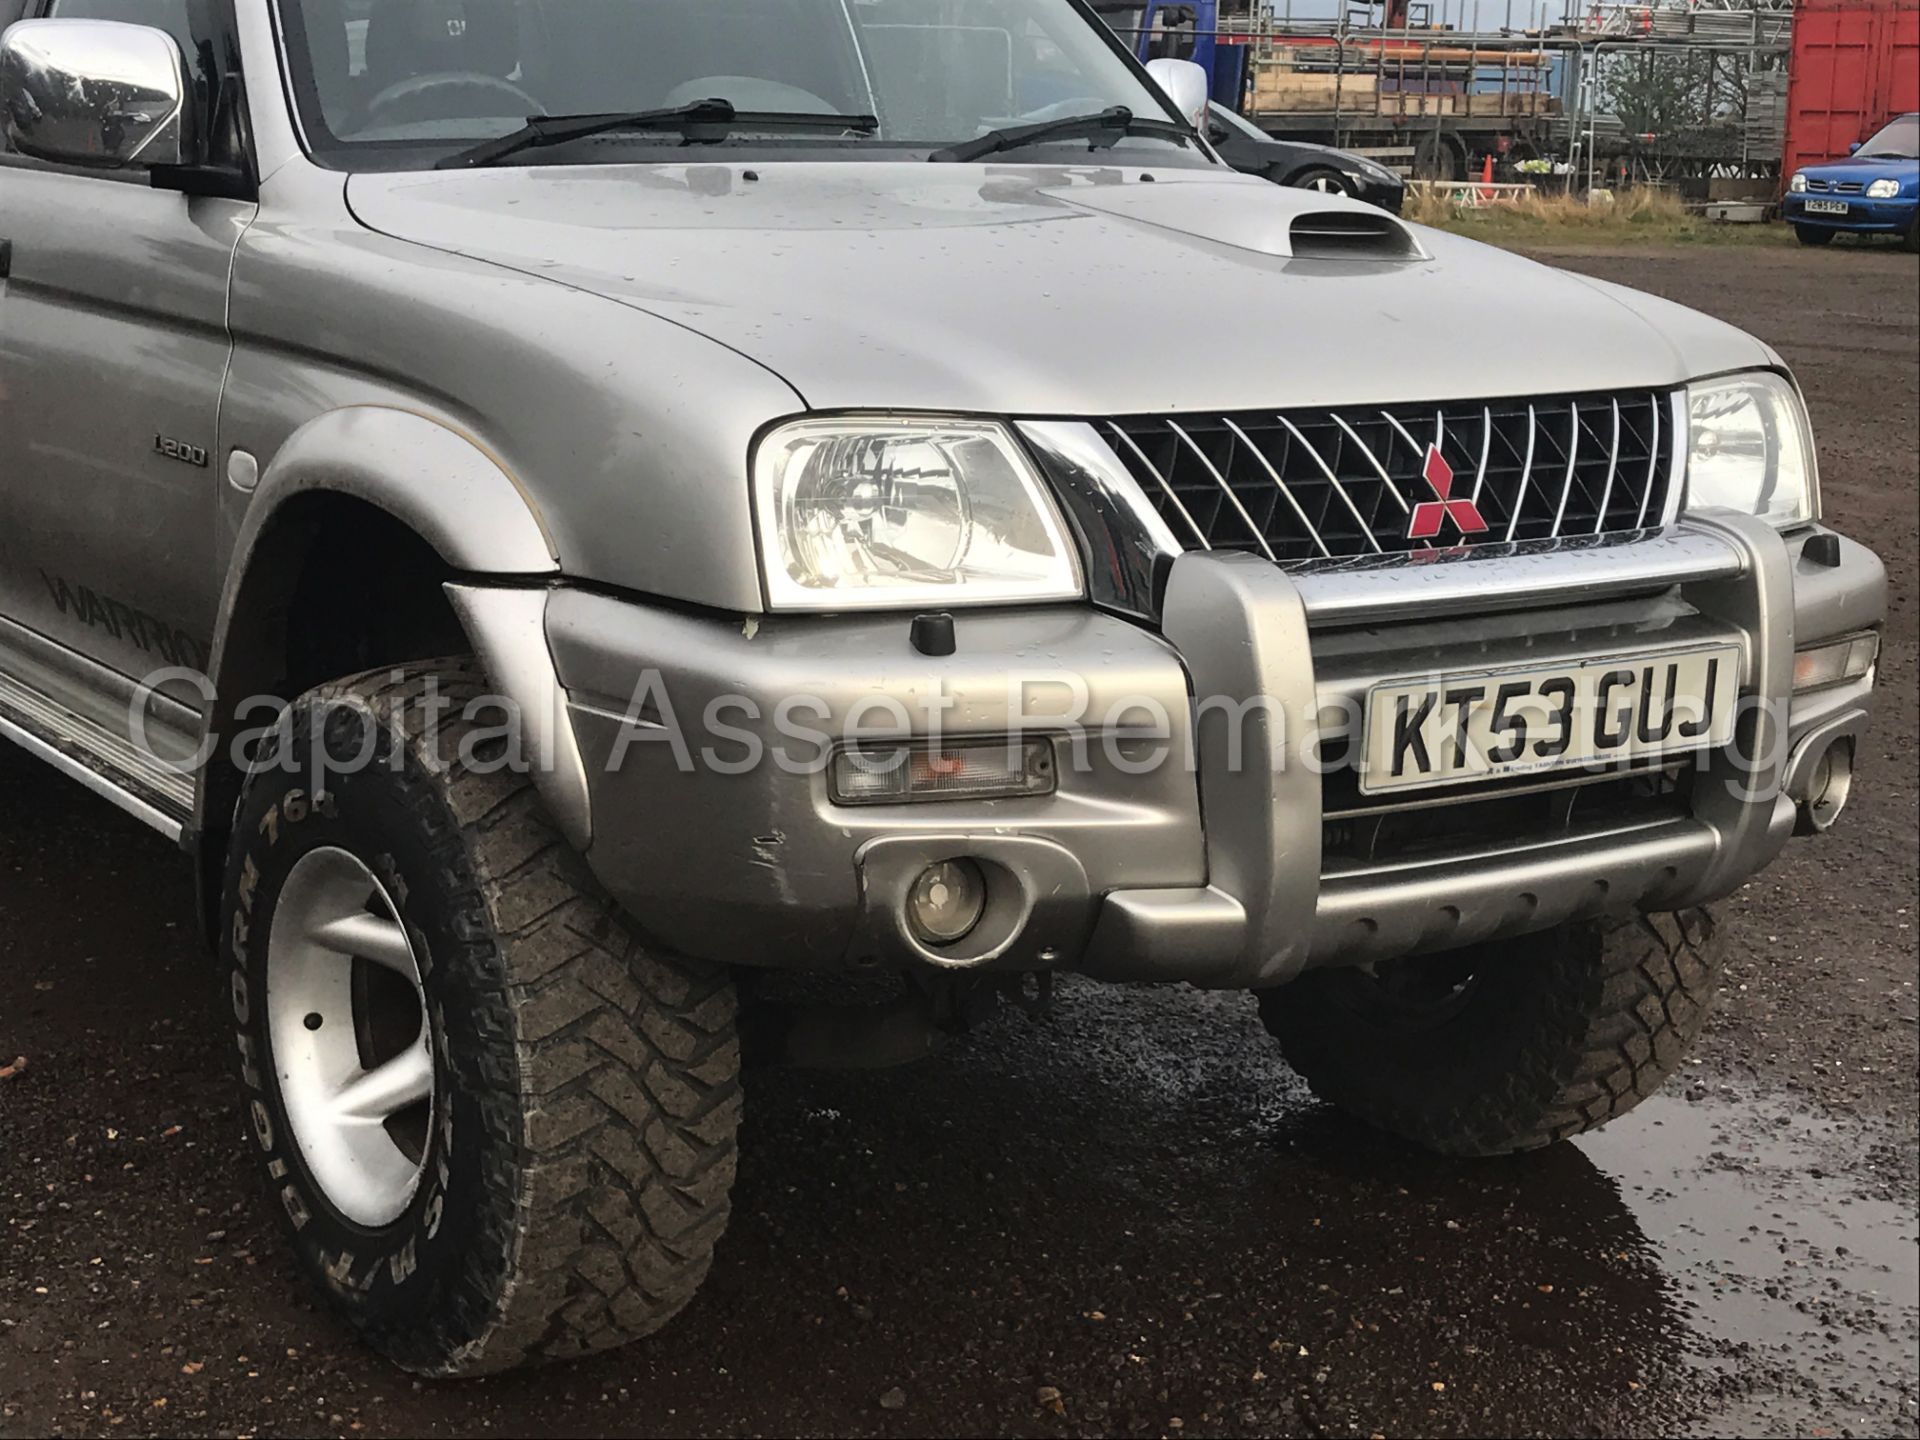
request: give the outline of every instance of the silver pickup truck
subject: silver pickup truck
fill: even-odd
[[[302,1264],[371,1344],[421,1374],[465,1374],[601,1348],[657,1329],[693,1295],[726,1222],[742,1102],[740,1056],[871,1065],[913,1056],[998,1004],[1042,1004],[1057,974],[1247,991],[1289,1062],[1346,1113],[1441,1152],[1481,1155],[1539,1147],[1620,1115],[1673,1071],[1701,1024],[1719,964],[1709,903],[1841,813],[1872,690],[1886,585],[1875,556],[1821,524],[1815,452],[1797,385],[1766,344],[1678,306],[1500,254],[1350,201],[1234,175],[1198,131],[1205,76],[1176,60],[1141,69],[1080,0],[0,0],[0,733],[180,843],[193,857],[252,1148]]]

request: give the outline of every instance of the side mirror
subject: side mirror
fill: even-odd
[[[52,162],[97,169],[194,165],[201,158],[193,84],[177,41],[160,29],[118,22],[83,19],[46,19],[17,22],[0,35],[0,109],[11,145],[22,154]]]
[[[1206,124],[1206,113],[1210,97],[1210,81],[1205,68],[1191,61],[1159,57],[1148,62],[1146,67],[1150,76],[1168,97],[1182,116],[1204,133]]]
[[[1850,155],[1857,153],[1862,147],[1862,142],[1856,141],[1850,143],[1847,148],[1847,153]]]

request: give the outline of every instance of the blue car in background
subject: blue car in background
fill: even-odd
[[[1908,250],[1920,249],[1920,112],[1895,117],[1868,141],[1853,148],[1850,158],[1806,167],[1792,175],[1782,213],[1804,245],[1825,245],[1841,233],[1891,235],[1902,237]]]

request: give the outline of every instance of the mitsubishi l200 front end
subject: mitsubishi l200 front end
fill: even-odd
[[[1145,72],[1079,0],[241,0],[185,7],[169,30],[32,12],[0,40],[11,280],[0,292],[1,475],[0,618],[0,729],[192,848],[221,965],[250,1137],[301,1262],[373,1345],[421,1373],[463,1374],[603,1347],[656,1329],[694,1293],[725,1221],[740,1109],[741,1029],[767,1035],[781,970],[881,978],[898,998],[871,1035],[849,1020],[775,1043],[828,1062],[895,1054],[1059,973],[1250,991],[1290,1062],[1350,1114],[1442,1152],[1492,1155],[1546,1144],[1621,1114],[1673,1071],[1704,1018],[1720,954],[1709,904],[1841,814],[1872,693],[1886,582],[1875,556],[1822,523],[1815,446],[1799,389],[1775,352],[1717,320],[1418,227],[1359,203],[1234,175],[1195,126],[1206,92],[1178,61]],[[49,584],[87,552],[116,557],[116,599],[83,614]]]

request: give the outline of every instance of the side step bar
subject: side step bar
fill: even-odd
[[[178,841],[190,819],[194,797],[192,777],[83,716],[78,715],[20,681],[0,673],[0,739],[8,739],[172,841]]]

